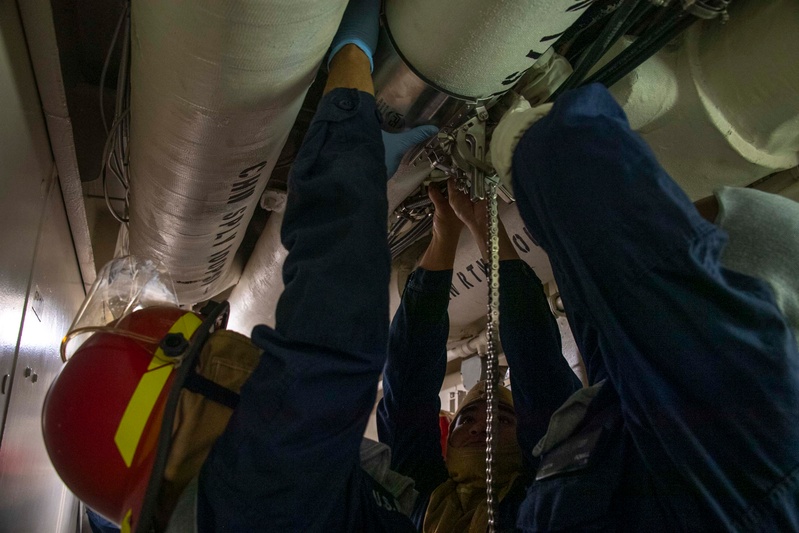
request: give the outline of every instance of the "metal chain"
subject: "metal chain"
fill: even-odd
[[[496,175],[486,179],[486,190],[488,217],[488,225],[487,244],[490,262],[488,281],[487,332],[487,373],[486,396],[487,401],[486,454],[486,487],[488,518],[488,533],[494,533],[496,529],[497,499],[494,480],[495,452],[495,446],[497,439],[498,427],[495,423],[497,416],[497,387],[499,379],[498,372],[499,336],[499,247],[498,226],[497,181]]]
[[[485,161],[485,127],[488,114],[482,106],[476,109],[477,115],[451,132],[442,131],[436,138],[439,144],[438,149],[426,150],[431,166],[444,173],[444,177],[457,177],[461,192],[469,192],[473,202],[486,197],[488,214],[487,245],[489,257],[487,321],[487,343],[486,366],[487,370],[486,399],[486,489],[488,524],[488,533],[496,532],[497,496],[494,477],[496,444],[498,431],[497,420],[497,388],[499,380],[498,355],[501,350],[499,335],[499,244],[498,221],[498,178],[491,167]],[[464,173],[471,181],[464,179]]]

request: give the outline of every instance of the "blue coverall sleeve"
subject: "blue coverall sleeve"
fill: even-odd
[[[398,309],[391,324],[388,354],[383,380],[383,398],[378,405],[377,414],[378,433],[380,440],[390,446],[392,453],[392,469],[413,479],[420,494],[419,501],[424,504],[434,489],[448,477],[441,450],[439,422],[440,400],[438,395],[446,373],[446,345],[449,329],[449,322],[447,310],[452,271],[429,271],[419,267],[408,280]]]
[[[582,385],[562,355],[560,331],[550,309],[540,281],[531,268],[523,260],[508,260],[500,262],[500,340],[510,369],[511,387],[517,420],[517,434],[526,467],[531,473],[537,465],[538,460],[532,456],[532,449],[547,431],[550,416]]]
[[[603,86],[592,85],[560,95],[549,114],[531,127],[520,140],[513,157],[514,190],[525,225],[549,255],[567,313],[574,310],[596,334],[605,373],[619,397],[624,424],[638,453],[663,493],[664,510],[679,530],[697,528],[795,530],[799,525],[799,356],[794,338],[765,282],[721,268],[719,257],[727,238],[724,232],[702,219],[686,195],[659,165],[649,147],[630,128],[623,112]],[[678,500],[689,499],[700,511],[686,514]]]
[[[376,395],[376,386],[384,364],[388,325],[388,289],[390,261],[387,245],[387,202],[383,147],[373,97],[355,90],[337,89],[324,96],[289,177],[288,202],[281,235],[289,254],[284,266],[285,289],[277,306],[276,329],[260,326],[253,330],[252,340],[265,351],[260,363],[241,391],[240,402],[223,435],[217,441],[203,467],[199,487],[198,520],[201,531],[364,531],[380,529],[361,491],[359,447]]]

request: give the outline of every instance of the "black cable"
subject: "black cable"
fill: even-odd
[[[129,12],[129,3],[126,3],[125,7],[122,12],[117,23],[103,66],[100,79],[99,98],[101,118],[107,135],[110,132],[106,120],[104,106],[104,93],[105,79],[112,54],[116,44],[119,34],[119,32]]]
[[[636,42],[618,56],[610,63],[598,71],[585,82],[586,84],[595,82],[604,84],[606,87],[610,87],[640,65],[695,22],[698,18],[682,10],[675,16],[670,18],[657,30],[639,38]]]
[[[630,32],[630,31],[652,12],[657,7],[650,1],[643,1],[638,4],[625,22],[622,28],[617,33],[615,37],[614,42]]]
[[[592,3],[575,22],[564,31],[552,46],[556,52],[571,61],[580,55],[587,45],[594,42],[603,24],[620,6],[623,0],[603,0]]]
[[[597,39],[582,55],[575,66],[573,72],[565,82],[550,96],[549,101],[553,100],[560,94],[567,90],[577,87],[586,75],[621,35],[625,29],[627,20],[636,10],[642,2],[648,2],[648,0],[625,0],[616,10],[608,23],[603,29]]]

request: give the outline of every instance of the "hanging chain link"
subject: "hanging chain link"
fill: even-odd
[[[497,191],[499,187],[498,177],[486,160],[486,122],[489,114],[483,106],[475,109],[476,115],[450,131],[441,131],[436,138],[437,144],[424,152],[432,167],[442,174],[439,178],[455,178],[459,190],[469,193],[473,202],[486,198],[488,219],[487,232],[487,247],[489,256],[487,322],[487,343],[486,366],[487,370],[486,397],[487,404],[486,427],[486,490],[489,533],[496,532],[497,496],[494,477],[496,444],[498,431],[497,416],[498,405],[497,390],[499,381],[498,356],[500,351],[499,326],[499,240]]]
[[[499,244],[498,225],[497,180],[496,176],[486,178],[486,192],[488,216],[488,224],[487,245],[490,263],[488,279],[487,334],[487,373],[486,396],[487,401],[486,450],[486,487],[488,518],[488,533],[494,533],[496,529],[497,497],[494,476],[495,458],[494,456],[498,430],[497,419],[497,388],[499,380],[498,372],[499,336]]]

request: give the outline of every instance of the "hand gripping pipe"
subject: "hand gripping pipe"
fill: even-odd
[[[130,253],[162,261],[173,276],[181,303],[190,304],[209,299],[225,288],[227,274],[253,212],[298,113],[307,90],[340,22],[347,0],[194,0],[190,2],[166,2],[159,0],[137,0],[132,3],[131,65],[130,202]]]

